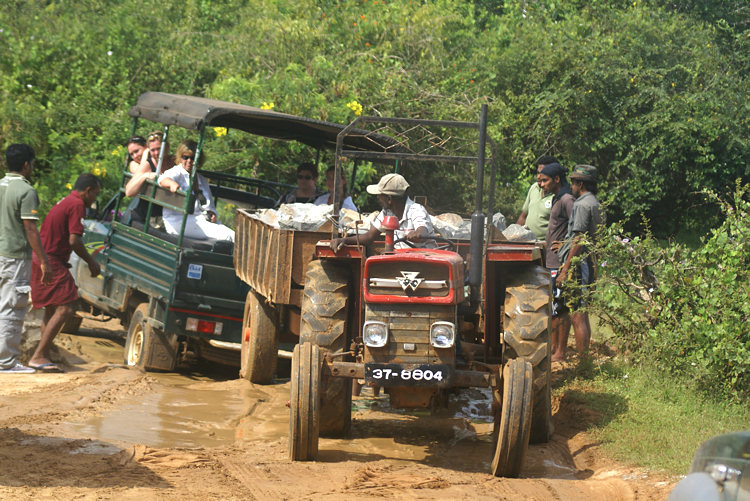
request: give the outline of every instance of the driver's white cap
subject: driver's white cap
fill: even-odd
[[[405,178],[399,174],[391,173],[392,174],[387,174],[382,177],[377,185],[367,185],[367,192],[373,195],[380,195],[403,196],[409,187],[409,185]]]

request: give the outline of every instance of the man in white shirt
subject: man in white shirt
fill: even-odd
[[[344,245],[350,245],[358,243],[368,245],[382,232],[382,224],[385,216],[395,216],[400,224],[394,233],[394,240],[405,239],[412,243],[417,247],[435,248],[435,241],[428,237],[436,235],[429,215],[423,206],[412,201],[406,194],[409,185],[402,175],[396,174],[387,174],[381,178],[377,185],[368,185],[367,192],[376,195],[383,209],[381,211],[373,222],[368,232],[360,236],[355,235],[331,240],[331,249],[336,252]],[[406,248],[410,246],[403,242],[398,242],[394,248]]]

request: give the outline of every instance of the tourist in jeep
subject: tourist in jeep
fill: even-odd
[[[197,240],[212,239],[234,241],[234,230],[216,222],[216,209],[208,182],[201,174],[195,175],[193,187],[196,197],[194,214],[188,214],[185,225],[184,236]],[[195,153],[197,149],[197,143],[192,140],[186,140],[179,145],[176,152],[176,159],[180,162],[159,177],[159,185],[174,193],[179,189],[185,191],[189,189],[190,176],[195,162]],[[163,212],[164,226],[168,233],[177,235],[180,231],[183,213],[164,207]],[[203,164],[205,156],[201,155],[199,163]]]
[[[283,204],[300,203],[313,203],[323,192],[317,187],[318,171],[317,166],[309,162],[303,162],[297,168],[297,179],[298,187],[291,190],[281,196],[274,206],[277,208]]]
[[[335,167],[330,167],[326,172],[326,180],[325,180],[328,191],[316,198],[314,202],[315,205],[332,205],[334,202],[333,198],[335,179]],[[342,199],[341,208],[356,211],[358,211],[357,207],[355,206],[351,197],[346,194],[346,182],[343,178],[340,180],[339,191],[339,195]]]
[[[127,162],[128,160],[128,168],[131,174],[136,174],[140,172],[140,167],[143,156],[147,151],[147,144],[146,139],[138,135],[130,137],[126,144],[126,148],[128,153]]]

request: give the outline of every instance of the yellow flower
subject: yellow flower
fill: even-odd
[[[213,129],[216,136],[216,137],[220,137],[226,135],[228,131],[227,132],[227,128],[223,127],[214,127]]]
[[[362,113],[363,108],[362,105],[355,100],[354,100],[346,104],[346,105],[349,109],[353,111],[356,116],[360,116]]]
[[[101,169],[97,167],[96,166],[93,170],[93,174],[96,176],[100,176],[101,174]]]
[[[274,108],[274,102],[263,102],[260,108],[266,110],[270,110]]]
[[[72,189],[72,185],[70,182],[65,185],[67,189],[70,189],[68,190]]]
[[[114,156],[121,156],[123,153],[124,148],[122,145],[118,145],[116,148],[111,151],[111,155]]]

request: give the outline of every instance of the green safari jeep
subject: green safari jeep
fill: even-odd
[[[78,283],[81,300],[94,309],[118,317],[128,330],[124,358],[126,364],[148,370],[171,371],[189,353],[217,362],[239,366],[244,307],[249,288],[235,273],[232,242],[206,240],[196,241],[184,236],[185,220],[196,204],[192,189],[196,170],[208,179],[219,213],[227,214],[238,208],[249,209],[272,207],[288,185],[227,174],[194,169],[188,190],[173,193],[150,180],[144,182],[135,198],[148,206],[144,223],[131,222],[120,214],[125,204],[125,186],[131,177],[126,164],[119,191],[99,219],[85,221],[84,241],[102,267],[101,276],[92,278],[84,265],[71,270]],[[163,124],[165,144],[172,125],[199,133],[196,164],[202,150],[207,128],[224,127],[274,139],[298,141],[314,148],[331,148],[343,126],[242,105],[195,97],[147,91],[128,112],[133,119],[132,134],[136,132],[140,119]],[[181,232],[172,236],[157,228],[151,215],[158,205],[184,214]]]

